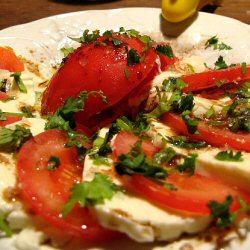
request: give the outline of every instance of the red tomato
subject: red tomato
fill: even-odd
[[[0,47],[0,69],[4,69],[12,72],[23,71],[24,69],[24,63],[17,57],[12,48],[8,47]]]
[[[81,208],[76,206],[72,212],[65,219],[61,214],[64,204],[67,202],[72,186],[81,180],[82,172],[82,165],[78,158],[77,149],[73,147],[67,148],[65,145],[67,138],[63,132],[55,129],[46,131],[38,135],[24,144],[19,153],[18,158],[18,176],[22,192],[22,196],[34,212],[42,217],[51,224],[63,230],[64,232],[88,240],[104,239],[109,236],[111,232],[100,227],[93,217],[92,217],[87,208]],[[48,170],[47,165],[51,156],[59,157],[60,161],[60,166],[55,170]]]
[[[52,79],[49,86],[43,95],[42,106],[42,114],[49,114],[54,113],[65,101],[70,96],[76,97],[82,90],[91,91],[95,90],[97,91],[102,90],[109,101],[108,104],[104,104],[100,96],[90,96],[85,107],[84,111],[78,113],[76,117],[76,121],[82,124],[104,111],[104,110],[111,109],[125,97],[129,97],[129,94],[134,90],[142,83],[146,84],[151,81],[154,75],[150,74],[152,70],[155,72],[155,63],[157,55],[153,48],[149,49],[146,53],[145,59],[141,63],[130,66],[128,66],[126,47],[135,49],[143,57],[145,44],[138,39],[115,35],[115,37],[122,40],[127,43],[118,47],[114,46],[111,42],[107,45],[96,46],[95,44],[84,44],[68,57],[65,64],[57,72]],[[120,113],[128,112],[129,108],[126,104],[120,111]],[[124,74],[127,68],[129,77]],[[100,37],[99,42],[105,39]],[[105,118],[101,121],[105,122]],[[107,115],[106,119],[110,118]],[[150,79],[147,78],[150,75]]]
[[[4,127],[5,126],[16,122],[22,120],[22,117],[18,116],[12,116],[8,115],[6,116],[7,120],[3,121],[0,120],[0,127]]]
[[[116,137],[113,148],[113,153],[116,158],[118,158],[119,155],[123,154],[127,154],[136,143],[137,142],[141,139],[139,138],[133,134],[125,132],[120,132]],[[154,146],[152,142],[148,140],[143,140],[142,143],[142,148],[144,152],[148,157],[151,157],[160,150],[155,146]]]
[[[4,92],[0,91],[0,101],[4,100],[8,98],[9,98],[8,94],[7,94]]]
[[[179,133],[190,137],[196,139],[200,140],[205,141],[213,146],[219,147],[223,147],[228,146],[234,149],[250,152],[250,134],[246,132],[242,132],[234,133],[227,129],[213,126],[209,125],[202,121],[200,121],[197,127],[199,134],[189,134],[188,130],[184,120],[178,115],[171,113],[165,113],[162,117],[162,122],[168,125]]]
[[[127,184],[129,189],[150,201],[168,210],[172,210],[179,212],[183,215],[209,215],[211,212],[207,205],[210,201],[214,200],[218,202],[223,202],[229,194],[233,197],[234,201],[231,207],[231,211],[235,211],[241,207],[237,199],[238,196],[244,199],[248,204],[250,200],[249,195],[237,188],[223,182],[217,179],[207,177],[196,174],[192,176],[171,173],[166,181],[174,185],[178,190],[171,190],[152,181],[142,176],[135,175],[130,178]]]
[[[238,66],[234,67],[230,67],[226,69],[216,70],[211,70],[199,73],[192,74],[183,76],[181,79],[189,85],[184,90],[184,92],[188,92],[197,91],[210,88],[213,87],[217,87],[217,81],[224,83],[222,84],[227,84],[229,83],[246,81],[250,80],[250,66],[247,66],[247,69],[245,75],[242,71],[242,67],[241,66]]]

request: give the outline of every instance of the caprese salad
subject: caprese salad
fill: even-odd
[[[98,246],[103,249],[179,249],[189,245],[195,249],[201,249],[208,243],[211,249],[222,247],[229,249],[236,242],[239,247],[249,241],[250,177],[250,66],[246,63],[228,65],[221,55],[211,68],[205,62],[198,63],[196,57],[184,58],[176,55],[169,43],[155,41],[149,36],[132,29],[119,28],[119,31],[108,30],[104,32],[85,30],[80,38],[71,38],[80,43],[78,48],[63,48],[64,58],[51,79],[46,79],[29,65],[25,59],[8,47],[0,47],[0,234],[0,246],[6,244],[12,249],[87,249]],[[204,42],[203,50],[234,50],[215,35]]]

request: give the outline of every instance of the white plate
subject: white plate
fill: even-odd
[[[124,9],[85,11],[66,14],[49,17],[26,24],[14,26],[0,31],[0,45],[8,45],[12,47],[19,53],[36,62],[51,66],[51,63],[59,63],[62,56],[60,50],[61,47],[76,45],[67,37],[79,37],[83,30],[87,29],[91,30],[98,29],[102,31],[109,29],[118,30],[120,26],[128,29],[132,28],[138,30],[142,33],[150,34],[154,39],[159,40],[164,38],[170,40],[180,53],[188,55],[194,54],[198,54],[204,57],[206,61],[212,64],[219,53],[225,57],[228,63],[246,62],[250,64],[250,26],[233,19],[221,16],[204,13],[199,13],[197,17],[191,25],[187,28],[175,39],[165,36],[167,27],[162,21],[161,14],[161,10],[157,8],[127,8]],[[185,249],[214,249],[209,243],[190,240],[184,240],[167,245],[158,243],[156,245],[146,244],[147,245],[137,244],[126,240],[122,243],[118,240],[116,241],[108,242],[106,246],[101,246],[102,249],[117,250],[119,245],[119,250],[135,249],[139,250],[142,249],[147,250],[152,249],[157,250],[184,249],[183,244],[187,244],[191,244],[195,248],[190,248],[186,245]],[[205,53],[201,53],[200,50],[206,40],[217,34],[225,43],[234,48],[230,51],[217,51],[209,50]],[[237,246],[234,245],[226,249],[250,249],[250,241],[245,241],[245,245]],[[101,249],[99,247],[90,249]]]

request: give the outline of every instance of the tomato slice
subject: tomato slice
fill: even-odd
[[[24,69],[24,64],[16,55],[12,48],[8,47],[0,47],[0,69],[2,69],[7,70],[12,72],[23,71]]]
[[[141,57],[144,55],[144,50],[145,44],[140,39],[125,37],[118,35],[113,35],[118,39],[123,40],[126,44],[120,45],[119,47],[115,46],[111,42],[107,45],[103,45],[97,46],[93,43],[89,44],[84,44],[68,57],[65,63],[54,76],[51,81],[43,96],[42,105],[42,114],[49,114],[54,113],[65,101],[69,97],[76,97],[82,90],[91,91],[98,91],[102,90],[108,100],[108,104],[105,104],[99,95],[89,97],[86,104],[84,111],[78,113],[76,118],[77,122],[85,125],[85,121],[107,109],[112,107],[126,96],[145,80],[150,81],[155,77],[147,78],[154,68],[157,55],[153,48],[147,50],[143,61],[128,67],[127,52],[126,48],[135,49]],[[102,41],[107,38],[102,37],[97,41]],[[127,106],[126,111],[129,109]]]
[[[6,116],[6,120],[2,121],[0,119],[0,127],[4,127],[5,126],[16,122],[22,120],[22,117],[18,116],[14,116],[8,115]]]
[[[17,166],[18,168],[18,176],[20,183],[23,198],[34,212],[42,217],[49,223],[64,231],[65,234],[69,233],[74,236],[89,240],[105,239],[107,237],[111,236],[113,232],[103,229],[92,216],[87,208],[81,208],[77,205],[72,212],[65,219],[61,214],[64,205],[68,200],[71,187],[76,183],[81,181],[82,171],[82,165],[78,158],[77,149],[73,147],[68,148],[64,146],[68,139],[62,131],[56,129],[46,131],[38,135],[24,144],[19,153]],[[59,157],[60,161],[59,167],[55,170],[48,170],[47,165],[51,156]]]
[[[246,132],[242,132],[234,133],[227,129],[213,126],[209,125],[202,121],[200,121],[197,127],[199,134],[189,134],[188,130],[184,120],[178,115],[171,113],[165,113],[162,117],[162,122],[166,124],[175,130],[179,133],[190,137],[196,139],[200,140],[205,141],[213,146],[220,147],[224,147],[228,145],[230,147],[237,150],[242,150],[250,152],[250,134]]]
[[[173,184],[178,190],[171,190],[152,181],[142,176],[135,175],[128,179],[125,179],[129,182],[127,184],[129,189],[137,194],[167,210],[178,212],[184,215],[203,216],[212,213],[208,207],[208,203],[213,200],[219,202],[223,202],[229,194],[232,196],[234,201],[231,207],[231,211],[235,211],[241,207],[237,199],[239,196],[249,203],[250,197],[245,192],[238,189],[217,179],[207,177],[196,174],[192,176],[171,173],[167,179],[167,182]]]
[[[229,83],[246,81],[250,80],[250,65],[246,67],[246,71],[244,74],[241,66],[232,67],[226,68],[228,69],[215,70],[211,70],[199,73],[192,74],[183,76],[182,80],[188,84],[188,87],[184,88],[184,92],[189,93],[187,92],[197,91],[214,87],[218,87],[216,83],[218,82],[218,81],[223,83],[223,85]]]
[[[118,158],[119,155],[123,154],[127,154],[131,149],[140,139],[140,138],[131,133],[124,132],[120,132],[116,137],[113,147],[113,153],[116,158]],[[159,148],[154,145],[151,141],[147,140],[142,140],[142,148],[144,152],[149,158],[159,151]]]
[[[0,91],[0,101],[4,100],[10,97],[9,96],[9,95],[4,92]]]

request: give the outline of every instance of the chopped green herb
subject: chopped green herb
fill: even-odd
[[[129,72],[129,68],[127,65],[124,70],[126,78],[128,81],[130,78]]]
[[[117,46],[121,45],[122,44],[126,44],[126,42],[122,40],[118,39],[114,37],[112,31],[108,30],[107,32],[106,30],[103,34],[104,37],[111,39],[114,45]]]
[[[167,142],[168,142],[178,147],[183,148],[201,148],[206,147],[209,145],[204,141],[188,141],[188,138],[185,136],[173,136],[171,137],[167,137]]]
[[[250,207],[241,197],[237,197],[238,201],[241,206],[239,209],[231,213],[230,210],[230,206],[231,206],[233,202],[233,198],[231,196],[227,196],[226,200],[224,202],[220,203],[216,201],[211,201],[208,205],[211,211],[212,216],[215,221],[217,226],[221,228],[225,228],[229,227],[233,224],[234,224],[237,218],[240,213],[246,213],[250,211]]]
[[[158,45],[156,48],[156,52],[159,54],[166,56],[171,59],[174,59],[173,51],[171,47],[172,46],[166,45]]]
[[[128,50],[127,54],[128,64],[130,66],[137,64],[141,63],[140,62],[140,57],[138,53],[135,49],[131,48],[133,49]]]
[[[116,171],[121,175],[130,175],[137,174],[156,179],[165,179],[167,176],[167,171],[163,168],[153,161],[147,158],[146,156],[142,151],[140,142],[138,142],[132,148],[129,153],[120,155],[119,157],[119,161],[116,165]]]
[[[241,65],[242,73],[245,75],[247,72],[247,65],[244,61]]]
[[[107,157],[101,156],[97,154],[90,154],[89,157],[93,160],[93,164],[98,166],[102,165],[111,166],[111,164],[108,159]]]
[[[205,44],[205,49],[207,49],[209,47],[213,47],[214,50],[218,49],[221,50],[231,50],[232,48],[224,43],[223,42],[219,43],[219,38],[217,36],[213,36],[213,37],[207,40]]]
[[[6,79],[2,79],[0,82],[0,91],[5,92],[7,92],[8,88],[7,86],[8,80]]]
[[[0,215],[0,233],[1,231],[4,232],[7,237],[11,237],[13,233],[9,225],[8,226],[8,222],[6,221],[8,214],[4,214]]]
[[[163,149],[159,152],[154,155],[153,158],[154,162],[155,162],[160,165],[165,163],[165,164],[170,162],[177,154],[175,150],[173,148],[169,147],[164,149]]]
[[[22,112],[24,117],[29,118],[33,118],[36,116],[32,114],[32,110],[28,107],[27,106],[23,106],[20,108]]]
[[[1,128],[0,129],[0,150],[3,151],[7,151],[11,150],[12,151],[17,149],[21,147],[22,144],[32,137],[31,131],[19,125],[17,125],[16,124],[15,129],[10,129],[5,127]]]
[[[171,183],[164,183],[163,186],[167,189],[171,191],[176,191],[179,189],[176,187]]]
[[[187,110],[185,111],[181,114],[181,115],[185,122],[187,126],[189,133],[193,134],[198,133],[197,129],[198,123],[199,125],[199,120],[196,118],[191,118],[190,116],[190,112],[191,111]]]
[[[169,78],[164,80],[162,84],[164,90],[168,92],[172,92],[178,90],[183,90],[186,86],[187,88],[188,84],[184,82],[181,78],[177,78],[171,77]]]
[[[47,169],[52,171],[57,170],[61,163],[60,162],[60,158],[56,156],[51,156],[48,163],[47,168]]]
[[[72,47],[68,48],[61,48],[61,50],[64,55],[64,57],[68,57],[69,55],[70,54],[74,52],[74,48]]]
[[[27,93],[27,89],[23,82],[21,78],[21,72],[16,72],[10,75],[13,77],[14,77],[14,82],[15,82],[17,86],[20,91],[20,92]]]
[[[222,151],[216,154],[215,158],[218,160],[223,161],[228,161],[239,162],[243,161],[242,155],[241,151],[239,151],[234,154],[232,150],[228,151]]]
[[[195,73],[195,69],[194,68],[191,64],[187,64],[187,65],[192,73]]]
[[[7,119],[6,115],[3,113],[1,109],[0,110],[0,121],[6,121]]]
[[[225,84],[225,82],[223,81],[217,80],[216,78],[215,83],[219,88]]]
[[[11,97],[6,98],[0,101],[5,103],[10,101],[12,100],[15,100],[15,96],[11,96]]]
[[[92,206],[99,204],[103,204],[106,198],[110,200],[119,189],[119,187],[114,184],[108,177],[102,174],[96,174],[93,180],[91,181],[85,181],[81,183],[75,185],[71,190],[70,201],[64,206],[63,211],[63,216],[66,217],[71,211],[77,203],[79,203],[81,207]]]
[[[196,160],[198,156],[197,154],[193,154],[184,158],[184,162],[181,164],[177,166],[178,170],[181,172],[188,172],[191,177],[194,174],[195,170],[195,166]]]
[[[205,116],[206,118],[210,118],[209,119],[214,117],[216,113],[214,107],[212,106],[206,111]]]
[[[218,59],[215,63],[215,70],[225,69],[229,67],[228,66],[224,60],[225,59],[221,56],[220,55]]]
[[[95,30],[91,33],[90,34],[88,29],[86,29],[85,31],[84,29],[82,36],[78,38],[74,38],[70,37],[69,38],[77,42],[82,43],[88,43],[95,42],[100,36],[100,32],[99,30]]]

